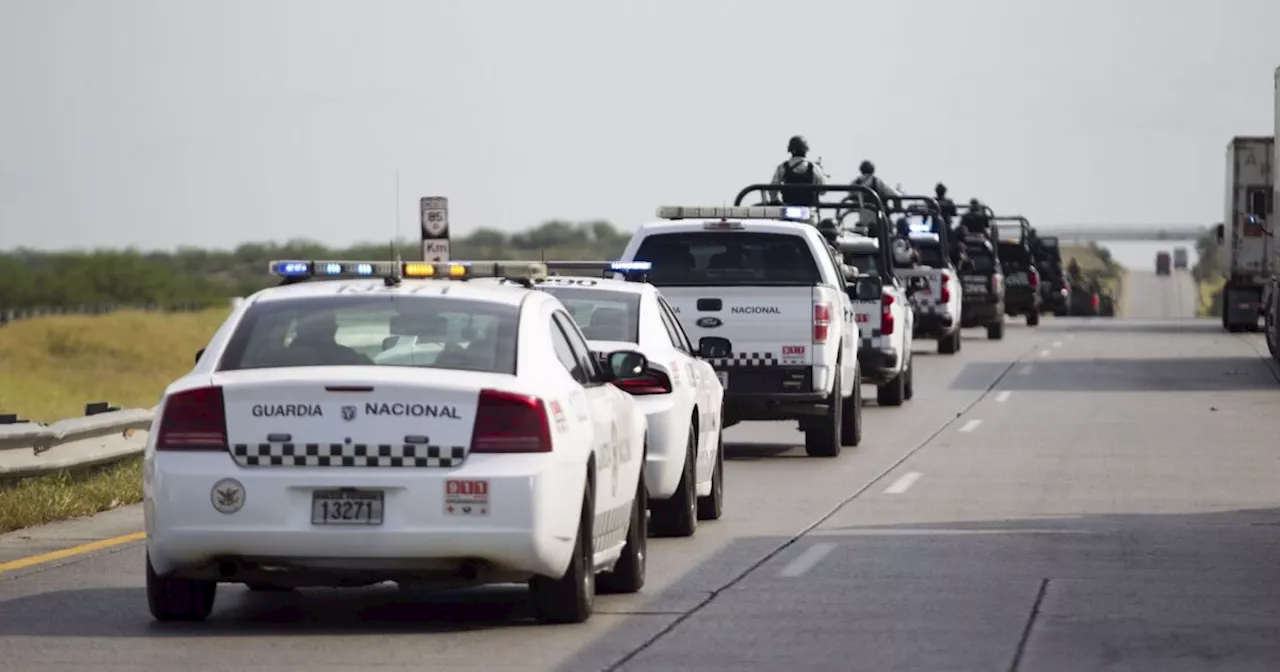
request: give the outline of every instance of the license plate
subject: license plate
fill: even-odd
[[[316,525],[379,525],[383,524],[384,494],[379,491],[337,490],[322,490],[313,492],[312,523]]]
[[[728,371],[716,371],[717,377],[723,389],[727,389],[728,383]]]
[[[981,293],[985,294],[987,292],[987,288],[985,285],[971,284],[964,284],[963,291],[967,293]]]

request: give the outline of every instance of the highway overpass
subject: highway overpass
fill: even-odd
[[[1057,236],[1065,242],[1080,241],[1118,242],[1127,241],[1194,241],[1211,228],[1207,225],[1191,224],[1169,225],[1154,224],[1114,225],[1084,225],[1064,224],[1049,226],[1036,225],[1036,230],[1042,236]]]

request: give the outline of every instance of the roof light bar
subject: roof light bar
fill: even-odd
[[[536,262],[495,261],[491,262],[454,261],[443,262],[334,261],[279,260],[270,262],[270,272],[274,275],[290,279],[315,278],[369,278],[399,275],[406,278],[423,279],[462,279],[478,277],[499,277],[535,280],[545,278],[547,274],[546,265]]]
[[[549,271],[568,270],[585,270],[608,271],[620,273],[646,272],[652,269],[652,263],[647,261],[605,261],[550,261],[542,262]]]
[[[657,208],[657,217],[666,220],[697,219],[756,219],[808,221],[813,217],[812,208],[805,206],[680,206],[668,205]]]

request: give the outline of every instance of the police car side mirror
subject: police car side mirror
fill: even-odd
[[[605,374],[610,382],[636,379],[643,376],[645,369],[648,365],[648,360],[644,355],[635,351],[623,350],[609,353],[606,358]]]
[[[199,365],[198,364],[201,357],[205,353],[205,348],[202,348],[196,352],[195,357],[195,364]]]

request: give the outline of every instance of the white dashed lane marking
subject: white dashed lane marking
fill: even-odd
[[[887,488],[884,490],[884,494],[903,494],[923,475],[919,472],[909,472],[899,478]]]
[[[1008,400],[1011,394],[1011,391],[1006,390],[999,392],[995,398],[997,402],[1004,402]]]
[[[973,431],[982,423],[982,419],[971,419],[964,424],[958,431],[962,433],[968,433]]]
[[[779,573],[779,577],[793,578],[805,574],[836,548],[837,544],[826,542],[814,544],[785,566]]]

